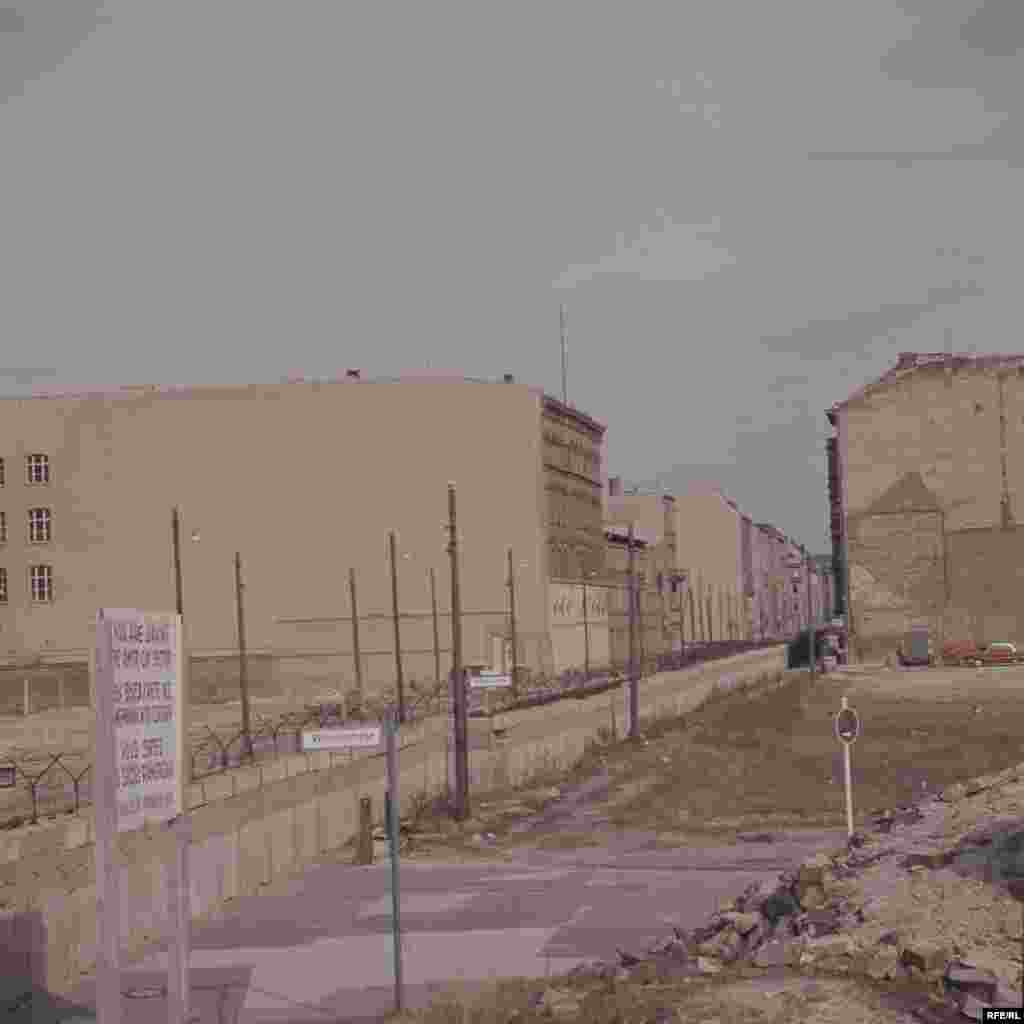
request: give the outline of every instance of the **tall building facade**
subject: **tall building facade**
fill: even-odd
[[[945,640],[1024,641],[1024,610],[1017,599],[1024,542],[1018,524],[1024,515],[1020,502],[1024,489],[1024,354],[967,355],[946,353],[902,353],[894,367],[826,412],[835,432],[839,480],[839,502],[853,653],[869,659],[893,653],[910,627],[927,625],[936,647]]]
[[[507,642],[509,626],[508,548],[515,563],[519,662],[542,671],[552,666],[550,580],[602,565],[601,504],[603,426],[584,414],[512,379],[477,381],[441,375],[366,380],[354,371],[339,381],[298,381],[266,386],[120,389],[116,392],[0,399],[0,656],[7,664],[80,662],[87,657],[97,607],[175,608],[170,510],[180,508],[182,579],[187,642],[197,663],[234,655],[237,648],[233,554],[242,556],[247,646],[275,686],[316,680],[349,687],[354,676],[349,569],[356,579],[363,676],[368,686],[389,683],[395,676],[387,532],[396,531],[403,653],[408,677],[434,676],[430,571],[434,570],[444,675],[451,661],[447,483],[456,483],[465,659],[493,663]]]

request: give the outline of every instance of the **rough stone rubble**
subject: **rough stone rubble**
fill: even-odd
[[[875,814],[869,833],[854,835],[845,847],[819,855],[780,876],[775,886],[751,885],[692,933],[681,930],[640,956],[621,950],[617,962],[583,964],[571,973],[576,977],[658,982],[706,976],[737,968],[786,967],[813,973],[916,982],[932,998],[921,1019],[941,1005],[963,1017],[980,1020],[982,1006],[1021,1007],[1024,894],[1024,764],[999,774],[957,784],[916,804]],[[557,991],[543,997],[557,1002]]]

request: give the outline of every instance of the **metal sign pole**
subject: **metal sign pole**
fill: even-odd
[[[844,780],[848,837],[852,837],[854,833],[852,801],[851,762],[851,747],[859,735],[860,727],[859,719],[854,709],[849,707],[847,699],[845,695],[841,699],[841,709],[835,718],[835,732],[844,749]]]
[[[389,709],[385,717],[387,783],[390,796],[388,829],[390,838],[393,927],[395,1000],[396,1012],[402,1013],[404,1001],[402,970],[400,910],[399,855],[399,801],[397,760],[395,735],[396,727],[394,709]]]
[[[105,1024],[121,1024],[122,1014],[120,967],[120,902],[116,807],[117,788],[115,750],[111,625],[100,610],[97,617],[96,639],[92,655],[93,703],[96,710],[96,794],[94,800],[96,826],[95,855],[97,943],[96,970],[96,1000],[98,1019]]]
[[[844,744],[844,768],[846,809],[848,836],[852,837],[854,832],[853,820],[852,801],[851,772],[851,755],[850,744]]]

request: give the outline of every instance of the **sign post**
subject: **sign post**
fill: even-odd
[[[844,755],[844,774],[846,809],[848,836],[852,837],[854,833],[852,803],[851,774],[851,746],[859,736],[860,728],[859,718],[854,710],[848,706],[847,699],[844,695],[841,699],[841,710],[835,715],[835,729],[836,735],[843,747]]]
[[[399,802],[396,739],[396,715],[394,709],[388,709],[385,720],[387,784],[389,796],[388,805],[388,831],[390,840],[393,926],[395,1003],[396,1012],[401,1013],[404,1007],[400,913],[399,864],[400,837],[399,832]]]
[[[118,834],[150,825],[170,824],[175,834],[175,859],[168,888],[171,936],[168,985],[169,1021],[181,1024],[191,1019],[188,982],[189,944],[189,909],[187,856],[189,837],[188,821],[183,818],[185,777],[184,694],[181,686],[182,650],[181,616],[174,614],[155,614],[123,609],[99,609],[91,670],[96,715],[95,794],[97,914],[97,1011],[104,1024],[120,1024],[122,1017],[120,973],[120,903],[118,849]]]

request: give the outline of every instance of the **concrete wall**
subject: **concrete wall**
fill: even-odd
[[[552,582],[549,586],[551,610],[551,631],[555,671],[560,673],[568,669],[583,669],[588,662],[591,668],[605,667],[609,662],[611,655],[609,621],[609,595],[607,587],[572,583]],[[584,617],[584,596],[586,600],[586,617]]]
[[[189,787],[195,838],[191,853],[191,912],[196,918],[221,913],[227,901],[256,892],[263,883],[342,845],[357,833],[359,798],[370,795],[379,821],[385,785],[383,757],[372,753],[346,764],[330,753],[289,757],[259,767],[234,770]],[[25,972],[55,993],[68,993],[95,961],[95,879],[90,814],[0,837],[0,921],[0,973]],[[478,791],[525,781],[545,758],[566,768],[583,754],[586,744],[609,724],[610,708],[622,694],[602,694],[583,701],[568,701],[504,716],[509,738],[502,746],[470,752],[472,785]],[[144,952],[166,932],[167,872],[172,852],[167,835],[155,829],[121,835],[122,943],[128,957]],[[780,673],[785,658],[781,649],[751,653],[643,681],[640,712],[646,717],[684,713],[702,703],[715,686],[725,690]],[[442,719],[412,727],[403,733],[400,757],[400,792],[404,808],[417,792],[443,790],[447,761],[444,745],[447,723]]]

